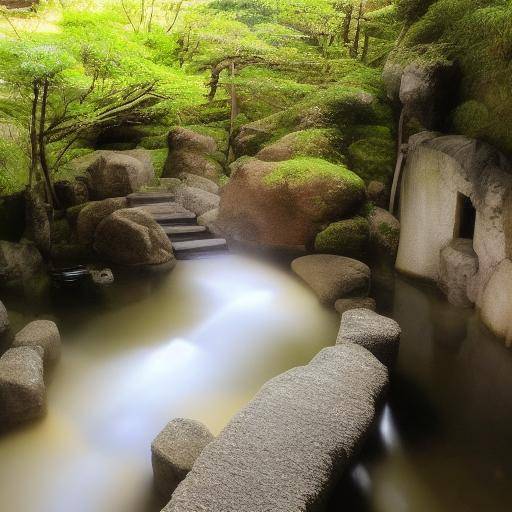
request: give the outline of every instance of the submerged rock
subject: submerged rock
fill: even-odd
[[[441,289],[446,295],[450,303],[462,307],[472,307],[473,303],[468,299],[468,286],[471,279],[475,276],[478,271],[478,258],[473,248],[473,241],[469,239],[455,239],[440,251],[439,279],[439,285]]]
[[[338,299],[335,303],[335,308],[338,313],[342,314],[347,311],[354,309],[367,309],[375,312],[376,307],[376,303],[374,299],[369,297],[363,298],[356,298]]]
[[[361,204],[365,196],[364,184],[357,176],[344,167],[316,158],[299,158],[283,162],[264,162],[250,158],[238,160],[230,180],[223,189],[220,203],[219,224],[228,236],[237,241],[287,248],[303,248],[311,242],[322,225],[334,219],[343,217],[350,213]]]
[[[361,347],[350,343],[324,349],[307,365],[292,369],[267,382],[247,406],[238,413],[216,439],[204,449],[186,478],[178,487],[163,512],[306,512],[317,510],[330,487],[356,454],[373,422],[378,404],[388,383],[388,370],[371,354]]]
[[[182,186],[176,190],[176,201],[187,210],[192,212],[199,216],[213,209],[218,208],[220,201],[220,197],[217,195],[206,191],[202,189],[188,186]]]
[[[45,368],[52,366],[59,360],[61,352],[61,340],[59,331],[57,326],[53,321],[45,320],[35,320],[26,325],[23,329],[16,334],[13,343],[13,347],[35,347],[40,346],[43,350],[43,356]]]
[[[90,273],[92,279],[95,284],[104,285],[112,284],[114,281],[114,275],[111,269],[107,268],[99,270],[91,270]]]
[[[345,297],[364,297],[368,295],[370,283],[370,268],[362,262],[347,257],[332,255],[309,255],[294,259],[291,265],[292,270],[308,284],[317,295],[320,301],[325,304],[333,305],[337,299]]]
[[[30,420],[43,416],[46,410],[46,394],[43,376],[43,351],[41,347],[15,347],[7,350],[0,359],[0,428],[6,426]]]
[[[94,250],[102,257],[114,263],[126,265],[157,265],[174,261],[174,257],[171,243],[161,226],[158,225],[151,215],[139,209],[122,209],[111,214],[100,223],[95,234]]]
[[[155,486],[159,494],[168,501],[180,482],[184,479],[203,450],[214,438],[208,429],[200,422],[188,419],[177,418],[168,423],[153,441],[151,446],[153,471]]]
[[[401,331],[400,327],[396,321],[378,314],[368,309],[354,309],[345,312],[342,316],[340,328],[337,339],[337,344],[351,343],[362,346],[372,353],[376,358],[389,368],[395,363],[398,354]]]

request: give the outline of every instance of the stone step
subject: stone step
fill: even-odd
[[[181,213],[157,214],[153,214],[153,217],[162,227],[166,226],[183,225],[196,225],[196,215],[190,212],[185,212]]]
[[[186,209],[182,206],[175,202],[167,202],[163,203],[156,203],[144,205],[138,205],[131,208],[136,208],[141,209],[154,216],[159,215],[164,215],[180,213],[193,213]]]
[[[172,242],[172,244],[176,258],[179,259],[184,259],[221,253],[228,251],[228,247],[225,239],[208,239]]]
[[[212,238],[211,234],[205,226],[193,225],[181,225],[176,226],[162,226],[171,241],[185,241],[203,239],[208,238]]]
[[[160,203],[171,202],[175,200],[175,195],[170,192],[138,192],[127,195],[128,205],[133,207],[136,206],[150,205],[151,204]]]

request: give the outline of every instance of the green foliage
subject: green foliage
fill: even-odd
[[[340,255],[359,259],[364,258],[367,248],[369,237],[369,228],[368,221],[362,217],[353,217],[355,218],[339,221],[332,224],[316,235],[314,246],[316,252],[323,253]]]
[[[265,177],[264,181],[268,186],[287,184],[292,185],[299,185],[307,181],[311,181],[317,179],[331,179],[335,181],[342,181],[347,186],[354,189],[364,189],[364,184],[360,178],[355,174],[342,165],[333,164],[323,159],[310,157],[300,157],[294,159],[278,163],[273,171]]]

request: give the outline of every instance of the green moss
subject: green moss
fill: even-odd
[[[165,148],[163,149],[159,149],[151,150],[150,153],[153,164],[154,169],[156,178],[161,178],[163,171],[165,162],[169,151]]]
[[[400,233],[400,229],[392,226],[386,222],[381,222],[377,227],[379,232],[387,241],[390,247],[398,247]]]
[[[214,139],[218,146],[219,150],[226,151],[229,134],[225,129],[218,127],[206,125],[189,125],[184,127],[202,135],[208,136]]]
[[[153,150],[158,149],[162,149],[167,147],[167,134],[158,135],[145,137],[144,137],[139,141],[139,146],[145,149]]]
[[[374,138],[391,140],[392,138],[391,130],[388,126],[376,125],[355,125],[357,126],[350,127],[347,131],[347,137],[352,141],[363,139],[376,139]]]
[[[378,180],[386,183],[393,173],[395,158],[395,149],[393,141],[385,139],[370,138],[360,140],[350,145],[348,150],[351,169],[367,183],[373,180]]]
[[[484,136],[488,129],[491,122],[489,112],[485,105],[475,100],[470,100],[459,106],[455,111],[453,117],[453,124],[456,131],[469,137],[476,138]]]
[[[278,163],[273,171],[264,178],[264,183],[269,186],[285,184],[296,185],[312,180],[324,178],[343,181],[346,185],[358,189],[364,189],[364,183],[359,177],[344,166],[339,164],[337,165],[319,158],[307,157],[301,157]]]
[[[369,228],[368,221],[362,217],[355,217],[355,218],[339,221],[329,225],[326,229],[317,234],[315,241],[315,252],[334,254],[356,258],[364,258],[366,253],[369,239]]]

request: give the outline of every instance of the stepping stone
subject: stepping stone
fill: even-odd
[[[190,212],[185,212],[181,213],[157,214],[153,214],[153,218],[160,224],[163,226],[168,225],[196,225],[196,215]]]
[[[139,206],[158,203],[171,202],[175,200],[175,194],[168,192],[137,192],[128,195],[127,198],[129,206]]]
[[[183,225],[179,226],[162,226],[165,232],[172,241],[180,241],[202,239],[207,238],[211,238],[210,234],[208,230],[205,226],[193,225]]]
[[[134,207],[144,211],[152,215],[163,215],[179,213],[192,213],[186,209],[182,206],[174,202],[167,202],[165,203],[157,203],[144,205]]]
[[[178,259],[183,259],[211,254],[228,251],[228,247],[225,239],[204,239],[202,240],[197,240],[173,242],[172,244],[175,255]]]

